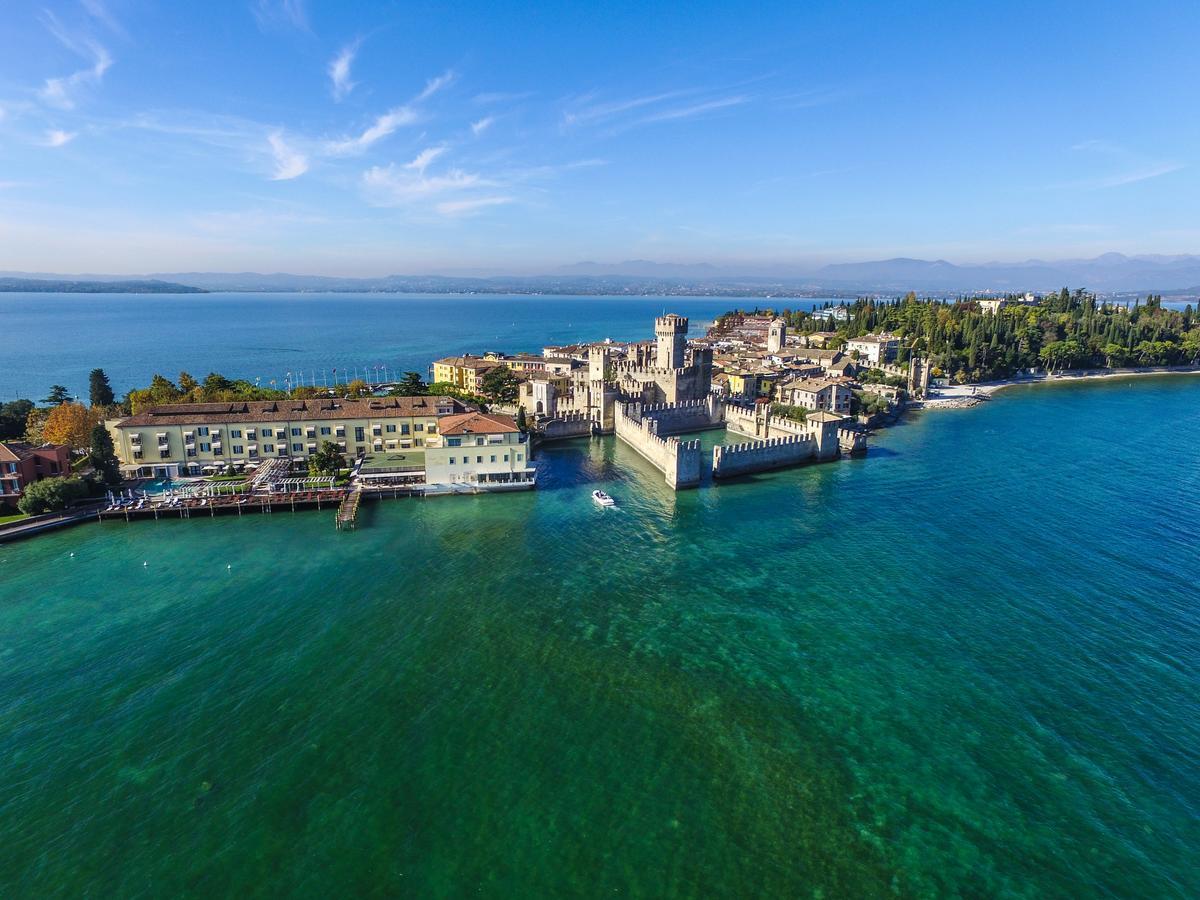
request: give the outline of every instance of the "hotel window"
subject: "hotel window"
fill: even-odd
[[[424,432],[424,423],[419,422],[414,424],[414,432]]]
[[[336,437],[345,437],[345,426],[337,426],[335,430],[336,432]]]
[[[301,429],[297,427],[293,427],[291,430],[291,437],[299,437],[301,434]]]
[[[243,453],[243,445],[233,445],[232,450],[235,455],[239,455]]]
[[[360,426],[355,426],[355,440],[361,442],[365,439],[364,434],[364,427]],[[340,430],[339,436],[343,436],[344,431]]]
[[[461,438],[451,437],[447,439],[447,445],[453,447],[457,447],[461,446]]]
[[[423,438],[414,438],[414,445],[418,447],[423,446],[424,442]]]
[[[262,437],[272,437],[273,433],[272,429],[268,428],[262,428]]]
[[[410,431],[410,427],[408,423],[402,423],[400,427],[401,429],[400,434],[407,435]]]
[[[211,451],[211,444],[207,443],[200,443],[200,451],[207,453]]]
[[[263,452],[268,453],[274,453],[275,451],[274,444],[270,443],[264,443],[263,448]]]
[[[249,429],[246,434],[247,440],[257,440],[257,434],[255,429]]]
[[[326,436],[331,435],[331,430],[329,426],[324,426],[320,428],[321,435]]]
[[[476,456],[477,464],[482,464],[483,460],[482,456]]]
[[[308,426],[306,433],[306,437],[311,438],[316,437],[317,433],[315,426]]]
[[[476,437],[475,442],[476,445],[481,446],[485,444],[485,437]]]
[[[437,427],[436,423],[429,424],[427,429],[430,434],[433,434],[437,432]]]
[[[303,451],[303,445],[300,443],[292,443],[292,452],[299,453]]]
[[[386,427],[386,431],[389,433],[395,433],[397,427],[393,424],[388,424]]]
[[[233,438],[242,438],[242,431],[239,429],[232,429],[229,435]]]
[[[504,454],[503,457],[503,461],[505,462],[509,462],[509,454]]]
[[[454,457],[449,457],[449,465],[453,466],[454,465],[456,464],[456,458]]]
[[[209,428],[206,426],[201,426],[197,428],[197,434],[201,437],[205,437],[209,435]]]
[[[494,464],[497,460],[496,455],[495,456],[494,454],[490,456],[490,462]]]
[[[523,458],[523,454],[517,452],[516,457],[517,461],[521,461]]]

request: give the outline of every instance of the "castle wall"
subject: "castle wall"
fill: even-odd
[[[714,478],[725,478],[796,465],[817,458],[817,445],[812,437],[792,435],[764,440],[713,447],[712,471]]]
[[[724,412],[726,425],[730,429],[752,437],[763,437],[764,418],[755,416],[755,407],[732,403],[726,403]]]
[[[590,436],[593,431],[594,423],[592,417],[585,412],[570,412],[561,414],[555,418],[546,420],[540,424],[540,431],[542,439],[548,441]]]
[[[698,485],[700,481],[701,467],[700,441],[696,440],[682,441],[674,437],[662,438],[657,433],[657,424],[655,419],[641,417],[641,405],[636,403],[627,404],[615,403],[613,411],[614,427],[617,437],[662,471],[668,484],[676,490]]]
[[[642,417],[656,419],[658,435],[663,435],[684,433],[722,427],[724,406],[723,400],[711,395],[703,400],[693,400],[676,403],[660,403],[643,405],[641,412]]]

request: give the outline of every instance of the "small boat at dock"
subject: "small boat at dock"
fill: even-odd
[[[592,492],[592,498],[598,505],[606,507],[611,507],[616,505],[616,501],[608,494],[601,490],[597,489]]]

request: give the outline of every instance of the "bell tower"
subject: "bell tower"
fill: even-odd
[[[767,350],[771,353],[778,353],[783,349],[786,343],[787,330],[786,323],[782,318],[776,318],[770,323],[767,341]]]

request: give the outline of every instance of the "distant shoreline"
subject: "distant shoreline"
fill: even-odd
[[[1076,371],[974,384],[956,385],[939,390],[936,396],[931,399],[910,404],[909,409],[945,409],[968,408],[987,401],[993,394],[1013,386],[1065,383],[1085,381],[1102,381],[1125,377],[1165,376],[1170,375],[1200,375],[1200,366],[1175,366],[1170,367],[1130,368]]]

